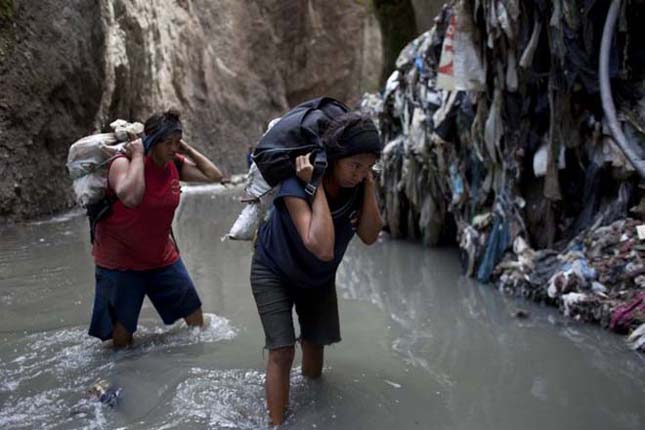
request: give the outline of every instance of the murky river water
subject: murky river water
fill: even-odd
[[[305,381],[294,368],[289,429],[579,429],[645,429],[645,358],[627,349],[620,337],[561,317],[557,312],[501,295],[492,289],[463,278],[455,250],[427,250],[416,244],[383,240],[369,248],[353,242],[338,275],[343,342],[327,350],[323,380]],[[117,353],[86,335],[93,297],[93,272],[85,218],[79,215],[0,229],[0,341],[0,429],[54,428],[203,429],[265,429],[263,336],[248,282],[251,244],[220,240],[239,209],[236,191],[213,192],[213,188],[194,188],[185,190],[175,229],[185,262],[199,290],[209,322],[205,331],[163,326],[149,302],[145,302],[134,348]],[[113,409],[88,399],[86,390],[99,377],[123,388],[121,403]],[[516,320],[510,315],[518,306],[530,311],[530,319]]]

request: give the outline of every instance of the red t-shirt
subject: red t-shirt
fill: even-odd
[[[111,213],[97,223],[92,253],[96,265],[107,269],[118,270],[148,270],[167,266],[176,262],[180,256],[170,236],[171,224],[180,199],[180,191],[179,173],[174,162],[169,162],[163,167],[156,165],[150,156],[146,156],[144,163],[145,191],[141,204],[135,208],[127,208],[117,199],[112,205]],[[114,195],[114,191],[108,186],[108,193]],[[185,159],[178,155],[181,164]]]

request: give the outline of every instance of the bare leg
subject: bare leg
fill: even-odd
[[[270,420],[271,425],[279,425],[283,423],[285,413],[288,405],[289,397],[289,376],[295,353],[295,348],[292,346],[270,350],[267,365],[266,383],[265,388]]]
[[[202,327],[204,324],[203,316],[201,307],[186,317],[184,319],[187,325],[189,326],[193,326]]]
[[[114,348],[122,348],[126,347],[130,345],[132,341],[132,334],[128,332],[128,331],[121,323],[117,321],[113,326],[113,331],[112,335],[113,345]]]
[[[303,339],[301,342],[303,354],[302,363],[302,374],[306,377],[313,379],[317,379],[321,376],[322,372],[324,356],[324,346],[314,344]]]

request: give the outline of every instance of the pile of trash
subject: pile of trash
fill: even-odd
[[[641,222],[627,217],[609,225],[587,230],[570,242],[566,249],[559,253],[552,250],[533,250],[519,235],[515,240],[512,253],[508,253],[496,267],[494,274],[498,286],[501,290],[558,306],[565,315],[583,321],[595,323],[620,333],[642,332],[638,339],[638,347],[642,349],[645,345],[645,322],[645,242],[637,236],[637,229]]]
[[[644,2],[613,2],[545,0],[538,1],[456,0],[445,6],[432,29],[410,43],[401,53],[382,93],[364,96],[361,108],[373,116],[385,141],[380,182],[385,220],[392,237],[416,237],[431,246],[456,237],[461,249],[466,273],[482,282],[496,282],[500,289],[559,306],[567,315],[627,333],[631,331],[634,348],[645,350],[645,280],[644,263],[645,231],[639,236],[645,209],[645,40],[640,20],[645,14]]]

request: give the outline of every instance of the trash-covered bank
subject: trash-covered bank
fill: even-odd
[[[381,179],[386,224],[393,237],[413,237],[431,246],[456,235],[466,273],[483,282],[494,282],[500,289],[558,306],[565,314],[627,334],[633,347],[645,352],[645,180],[645,25],[645,1],[480,0],[475,2],[457,0],[445,6],[434,27],[409,44],[400,54],[395,69],[381,95],[366,95],[361,106],[375,116],[386,144]]]

